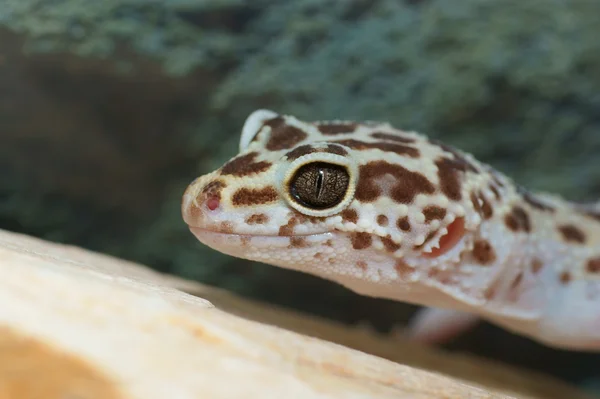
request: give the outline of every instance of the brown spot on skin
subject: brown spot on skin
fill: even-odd
[[[385,236],[387,237],[381,237],[380,239],[383,244],[385,248],[388,252],[394,252],[398,250],[401,246],[401,245],[397,243],[392,240],[390,235]]]
[[[394,267],[396,271],[401,278],[406,278],[410,276],[414,271],[414,268],[413,268],[408,265],[403,261],[399,259],[395,263]]]
[[[488,172],[491,174],[493,182],[499,187],[502,188],[506,187],[505,186],[505,184],[503,183],[499,173],[493,169],[488,169]]]
[[[417,158],[421,155],[418,149],[408,146],[396,143],[390,142],[368,142],[352,139],[347,139],[343,140],[338,140],[334,142],[347,146],[352,149],[358,150],[377,149],[388,152],[392,152],[404,156],[408,156],[413,158]]]
[[[371,246],[372,242],[372,238],[370,234],[362,232],[357,232],[359,233],[354,233],[351,235],[351,239],[352,245],[354,249],[359,250],[365,249]]]
[[[327,144],[327,148],[316,148],[310,144],[302,145],[287,153],[286,156],[289,161],[293,161],[305,155],[313,153],[329,153],[344,156],[346,156],[348,153],[344,148],[338,145],[332,144]]]
[[[343,156],[346,156],[348,153],[344,148],[338,145],[332,144],[328,144],[327,147],[328,148],[324,151],[326,152]]]
[[[357,123],[332,123],[330,124],[317,124],[317,127],[320,132],[325,135],[334,135],[338,134],[351,133],[355,131],[357,127]]]
[[[428,271],[428,277],[434,279],[438,276],[441,272],[438,268],[434,267]]]
[[[496,200],[500,200],[501,199],[501,195],[498,188],[495,185],[491,184],[489,186],[490,192],[491,190],[494,195]]]
[[[271,134],[265,146],[266,150],[274,151],[288,149],[292,148],[300,142],[308,137],[307,133],[293,126],[287,125],[284,118],[280,116],[268,121],[264,124],[271,127]]]
[[[470,198],[474,208],[482,218],[486,219],[490,219],[493,215],[493,210],[490,204],[480,191],[477,193],[471,193]]]
[[[450,199],[457,201],[462,199],[461,184],[461,175],[469,169],[466,163],[445,158],[440,158],[435,162],[438,169],[438,175],[442,192]]]
[[[394,201],[407,204],[412,202],[415,196],[420,193],[427,194],[433,194],[435,191],[435,187],[426,177],[419,173],[408,170],[399,165],[394,164],[384,161],[373,161],[359,167],[359,177],[355,194],[355,198],[363,202],[370,202],[375,200],[383,193],[377,183],[377,179],[389,174],[395,178],[395,183],[390,189],[390,196]]]
[[[316,254],[315,252],[314,258],[317,259],[322,259],[323,254],[321,252],[317,252]]]
[[[233,224],[231,222],[225,221],[223,222],[221,222],[219,231],[222,233],[229,234],[233,234],[234,232]]]
[[[517,231],[520,229],[518,220],[516,219],[512,213],[510,213],[506,215],[504,220],[506,225],[509,229],[513,231]]]
[[[409,221],[408,216],[406,216],[399,218],[397,221],[397,227],[403,231],[408,232],[411,230],[411,226]]]
[[[227,186],[223,181],[219,180],[214,180],[209,183],[205,185],[201,192],[203,200],[199,202],[203,202],[205,198],[213,197],[221,201],[221,194],[222,190]]]
[[[294,234],[294,228],[298,223],[298,219],[294,217],[293,217],[289,219],[287,223],[279,228],[279,233],[278,231],[279,236],[290,236]]]
[[[596,274],[600,274],[600,256],[596,258],[590,259],[587,263],[586,268],[588,273]]]
[[[201,208],[197,206],[193,203],[189,204],[191,205],[184,211],[187,213],[187,218],[189,218],[189,220],[197,220],[203,217],[203,212]]]
[[[570,273],[566,271],[564,271],[560,274],[559,279],[562,284],[566,284],[570,282],[572,279],[572,277]]]
[[[325,245],[329,247],[333,247],[333,241],[331,240],[327,240],[325,243]]]
[[[437,281],[444,285],[449,286],[453,286],[455,287],[460,285],[458,282],[460,277],[457,273],[458,270],[441,270],[436,267],[432,267],[428,272],[428,277]]]
[[[543,211],[553,212],[556,210],[548,204],[546,204],[529,192],[524,188],[518,185],[517,189],[518,193],[522,196],[523,200],[527,203],[532,207],[538,210]]]
[[[308,244],[305,238],[303,237],[290,237],[290,248],[303,248],[308,247]]]
[[[298,222],[301,223],[309,222],[313,224],[315,224],[323,221],[327,218],[323,217],[309,216],[296,211],[294,211],[294,217],[296,217]]]
[[[358,219],[358,214],[355,209],[347,208],[341,212],[341,216],[344,221],[348,222],[357,223]]]
[[[305,155],[311,154],[312,153],[317,152],[319,151],[312,146],[307,144],[306,145],[302,145],[287,153],[286,156],[289,161],[293,161]]]
[[[425,216],[427,224],[433,220],[439,220],[443,219],[446,215],[446,209],[436,206],[429,206],[424,209],[423,208],[423,213]]]
[[[480,195],[481,205],[482,215],[484,219],[490,219],[493,215],[493,209],[490,204],[487,200],[483,195]]]
[[[487,286],[483,292],[483,294],[484,298],[489,301],[490,300],[494,299],[498,291],[498,287],[499,283],[498,280],[493,281],[488,287]]]
[[[196,181],[194,181],[185,190],[184,194],[181,198],[180,206],[184,216],[188,220],[197,220],[203,217],[203,213],[202,206],[205,202],[207,198],[203,192],[197,193],[197,194],[194,200],[188,202],[187,198],[191,195],[192,190],[194,190],[194,185]],[[220,200],[220,189],[218,195],[217,200]],[[206,189],[206,186],[203,188]]]
[[[236,157],[225,164],[220,171],[221,175],[227,175],[238,176],[240,177],[263,172],[269,169],[273,165],[269,162],[263,161],[255,162],[255,158],[259,155],[258,152],[252,152],[250,153]]]
[[[498,187],[503,188],[506,186],[503,182],[504,176],[503,178],[502,174],[492,167],[484,164],[482,166],[485,172],[489,174],[491,178],[493,183]]]
[[[466,155],[456,148],[446,144],[434,139],[428,139],[431,143],[438,146],[443,150],[453,155],[454,159],[452,162],[456,163],[458,169],[462,171],[469,171],[475,173],[479,172],[478,168],[469,160],[467,159]]]
[[[534,258],[532,261],[531,266],[531,270],[533,274],[538,274],[541,270],[543,266],[543,264],[541,260],[537,258]]]
[[[496,257],[494,249],[491,245],[487,240],[480,239],[475,241],[472,253],[474,259],[481,264],[485,265],[490,263],[494,261]]]
[[[581,244],[585,244],[586,240],[586,236],[580,229],[573,225],[563,225],[558,227],[558,229],[562,236],[564,240],[568,242]]]
[[[509,229],[515,232],[521,231],[526,232],[530,232],[531,230],[530,220],[528,215],[522,207],[515,206],[510,213],[505,216],[505,223]]]
[[[251,240],[251,237],[249,236],[241,236],[241,239],[240,237],[242,247],[248,247]]]
[[[519,289],[519,287],[522,282],[524,275],[524,274],[521,270],[515,277],[512,282],[509,288],[508,297],[508,301],[512,302],[516,302],[519,298],[522,290]]]
[[[258,214],[253,214],[249,216],[246,220],[247,225],[248,224],[264,224],[268,222],[269,221],[269,217],[265,214],[261,213]]]
[[[414,143],[416,139],[409,137],[403,136],[395,134],[380,132],[375,132],[371,134],[371,138],[372,137],[376,139],[393,141],[407,144]]]
[[[379,225],[384,227],[388,225],[389,221],[387,216],[381,214],[377,216],[377,222]]]
[[[544,211],[554,212],[555,210],[552,206],[543,203],[539,200],[534,197],[530,194],[525,194],[524,196],[523,194],[523,199],[530,205],[535,208],[539,210]]]
[[[519,272],[516,276],[511,284],[510,289],[510,290],[514,290],[519,286],[523,279],[523,275],[524,276],[523,272]]]
[[[365,270],[367,269],[367,263],[365,261],[361,260],[360,260],[356,263],[357,265],[360,269]]]
[[[232,196],[232,204],[235,206],[240,206],[261,205],[270,203],[275,202],[278,198],[277,191],[271,186],[260,189],[239,188]]]
[[[473,192],[471,192],[470,197],[471,201],[476,212],[480,215],[482,215],[482,211],[480,201],[479,203],[479,198],[477,194]]]

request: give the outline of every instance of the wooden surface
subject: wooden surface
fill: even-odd
[[[385,338],[245,300],[220,290],[156,273],[139,265],[72,247],[57,245],[0,230],[0,399],[76,397],[80,399],[103,398],[367,398],[447,399],[456,398],[587,398],[582,394],[554,380],[520,370],[512,370],[477,359],[446,354],[397,339]],[[177,287],[196,295],[182,292]]]

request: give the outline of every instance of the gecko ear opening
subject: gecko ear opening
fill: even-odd
[[[435,258],[441,256],[455,247],[465,234],[465,222],[463,217],[459,217],[451,223],[447,227],[448,232],[440,238],[439,244],[439,248],[435,248],[429,253],[423,253],[423,256],[427,258]]]
[[[245,121],[243,126],[239,144],[239,148],[240,152],[244,151],[249,145],[260,131],[266,121],[273,119],[280,115],[275,112],[270,110],[264,109],[259,109],[250,114]]]

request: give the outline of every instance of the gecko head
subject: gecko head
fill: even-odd
[[[420,134],[396,130],[386,123],[337,121],[323,122],[304,122],[294,117],[260,109],[248,117],[242,130],[238,155],[213,172],[200,177],[190,184],[183,196],[182,213],[193,234],[203,243],[226,254],[311,273],[337,280],[393,280],[405,277],[418,267],[419,262],[444,262],[457,261],[471,231],[477,228],[481,218],[471,202],[464,200],[464,192],[470,189],[463,176],[473,167],[465,159],[455,160],[455,156]]]

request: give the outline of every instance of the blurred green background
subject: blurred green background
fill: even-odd
[[[385,120],[401,128],[417,130],[473,153],[529,188],[552,191],[582,202],[600,197],[600,1],[572,0],[252,0],[100,0],[0,0],[0,228],[76,245],[144,263],[156,269],[191,278],[248,296],[349,323],[368,323],[383,333],[406,321],[414,307],[361,297],[333,284],[306,275],[227,257],[200,245],[181,221],[179,202],[186,185],[196,177],[217,167],[235,154],[240,130],[246,116],[256,108],[269,108],[310,120],[331,118]],[[449,350],[467,351],[536,369],[588,387],[599,384],[598,355],[552,350],[484,323],[448,346]]]

